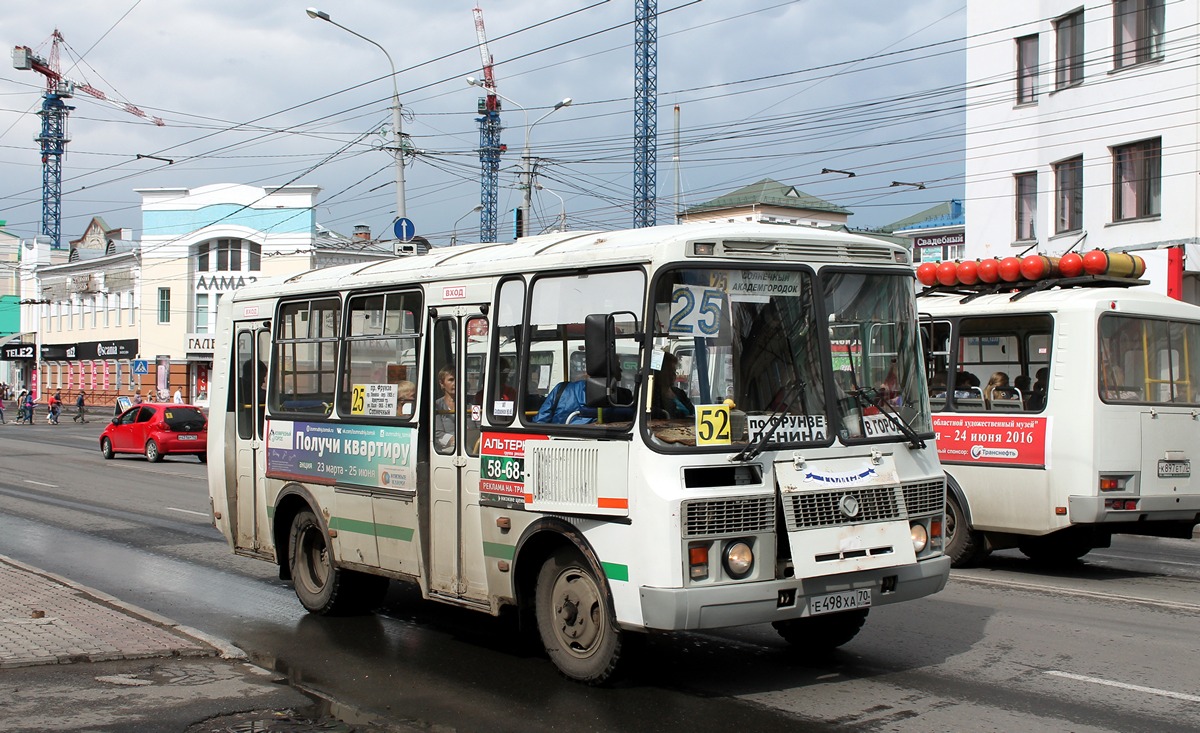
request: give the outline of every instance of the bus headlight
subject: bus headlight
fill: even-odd
[[[735,579],[745,578],[753,568],[753,552],[750,546],[744,541],[733,541],[726,546],[724,553],[724,566],[729,576]]]
[[[919,553],[924,550],[928,543],[928,533],[923,523],[919,522],[912,522],[910,525],[910,534],[915,552]]]

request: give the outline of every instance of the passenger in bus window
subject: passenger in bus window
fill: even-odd
[[[409,416],[413,415],[416,392],[416,386],[414,382],[406,380],[402,380],[397,385],[397,416]]]
[[[965,371],[961,371],[956,374],[954,397],[961,399],[979,396],[976,390],[980,384],[979,380],[974,374]]]
[[[434,403],[434,434],[436,446],[440,452],[447,452],[452,449],[455,443],[455,371],[453,366],[445,365],[437,373],[437,383],[442,392],[442,396],[437,398]]]
[[[676,385],[678,359],[674,354],[666,353],[663,357],[661,367],[656,373],[651,405],[651,418],[668,419],[692,417],[695,413],[695,408],[685,392]]]
[[[999,371],[993,373],[984,389],[984,395],[985,403],[990,405],[992,401],[1004,393],[1009,385],[1009,376],[1004,372]],[[997,394],[999,390],[1000,394]]]
[[[1031,393],[1027,409],[1039,411],[1045,407],[1047,394],[1049,370],[1046,366],[1038,369],[1035,375],[1035,379],[1031,389]]]

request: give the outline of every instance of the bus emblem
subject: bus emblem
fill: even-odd
[[[839,500],[838,505],[840,511],[847,518],[852,519],[858,516],[860,509],[859,503],[857,497],[850,494],[842,496]]]

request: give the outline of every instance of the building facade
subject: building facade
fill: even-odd
[[[93,405],[113,405],[117,397],[141,392],[146,397],[168,398],[178,389],[187,403],[206,404],[215,340],[215,311],[223,296],[266,276],[287,275],[325,266],[390,257],[392,250],[364,236],[341,237],[317,225],[314,212],[319,187],[306,185],[264,188],[234,184],[217,184],[194,189],[166,188],[137,190],[142,197],[142,238],[134,242],[129,230],[109,229],[100,218],[93,219],[81,237],[72,242],[67,262],[53,264],[38,241],[21,269],[22,333],[20,359],[13,355],[21,377],[16,383],[34,388],[43,402],[47,394],[60,390],[68,400],[83,390]]]
[[[1200,83],[1200,68],[1194,63],[1191,40],[1200,17],[1200,3],[1157,0],[1038,0],[1011,4],[972,0],[967,3],[966,192],[970,212],[966,219],[966,256],[987,257],[1037,253],[1051,255],[1094,249],[1133,251],[1145,258],[1153,286],[1190,302],[1200,302],[1196,274],[1200,267],[1200,210],[1197,206],[1200,164],[1200,112],[1194,98]]]

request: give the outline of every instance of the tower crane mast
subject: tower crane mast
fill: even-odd
[[[143,110],[131,104],[111,99],[102,91],[89,84],[79,83],[62,76],[59,64],[59,44],[64,42],[63,35],[55,28],[48,59],[37,56],[29,46],[14,46],[12,57],[14,69],[31,70],[45,76],[46,85],[41,111],[37,113],[42,119],[41,131],[34,140],[39,143],[43,166],[42,204],[42,233],[50,239],[52,248],[61,248],[61,166],[66,144],[70,141],[67,135],[68,112],[76,108],[67,104],[62,100],[72,98],[76,89],[114,105],[130,113],[148,120],[157,126],[165,126],[161,118],[148,116]]]
[[[475,6],[473,13],[482,65],[483,85],[487,94],[478,101],[480,140],[479,156],[481,165],[481,187],[480,242],[495,242],[497,238],[498,183],[500,162],[500,155],[507,149],[500,142],[501,124],[500,120],[501,102],[495,91],[496,87],[492,57],[488,49],[482,9]]]

